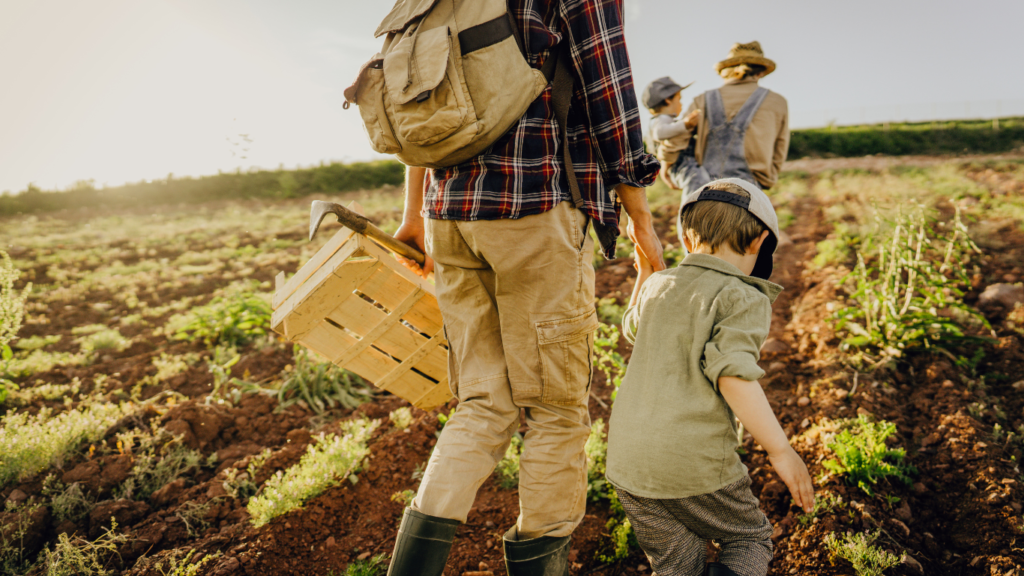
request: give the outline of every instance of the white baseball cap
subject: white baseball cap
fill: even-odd
[[[723,202],[738,206],[748,211],[768,228],[770,232],[769,236],[762,245],[751,276],[768,280],[773,270],[773,255],[778,245],[779,231],[777,215],[768,196],[755,184],[739,178],[725,178],[710,182],[686,197],[680,209],[680,213],[687,205],[700,201],[707,200]],[[725,191],[711,189],[715,184],[730,183],[738,186],[748,192],[749,198]]]

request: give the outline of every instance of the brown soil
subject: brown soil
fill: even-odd
[[[772,330],[761,360],[768,374],[761,382],[783,426],[817,479],[829,454],[815,439],[816,423],[865,413],[897,423],[896,445],[905,447],[918,473],[912,485],[888,484],[880,492],[900,498],[890,503],[833,479],[818,489],[844,497],[849,512],[826,514],[805,526],[763,452],[747,437],[744,458],[765,512],[774,525],[775,556],[769,574],[855,574],[847,562],[831,562],[822,542],[826,533],[882,529],[879,545],[912,556],[889,574],[1023,574],[1021,445],[994,439],[993,424],[1013,431],[1024,424],[1024,339],[1004,324],[1008,309],[982,308],[997,333],[975,375],[940,355],[915,355],[897,369],[856,375],[839,360],[839,342],[827,320],[829,304],[837,300],[842,269],[810,269],[816,245],[832,231],[817,201],[804,198],[787,204],[796,217],[786,233],[793,242],[779,247],[773,279],[786,288],[774,305]],[[228,497],[223,485],[227,468],[244,469],[253,456],[268,448],[273,452],[255,481],[295,464],[316,433],[336,431],[340,419],[362,416],[382,419],[405,402],[385,394],[355,410],[337,410],[320,417],[298,404],[280,411],[274,398],[263,395],[244,395],[238,404],[206,404],[212,378],[201,363],[170,381],[144,391],[144,400],[168,389],[190,398],[170,405],[161,399],[109,430],[108,440],[121,430],[159,425],[184,437],[185,443],[217,461],[158,489],[146,502],[112,499],[114,490],[128,475],[134,456],[111,448],[75,458],[56,473],[66,482],[79,482],[100,504],[81,521],[57,523],[45,507],[33,512],[24,548],[33,555],[63,532],[98,537],[112,515],[129,537],[111,563],[121,574],[156,576],[152,560],[183,549],[222,554],[205,568],[203,574],[308,575],[340,574],[352,561],[391,551],[402,505],[391,496],[418,487],[418,473],[436,441],[439,414],[419,412],[408,431],[382,425],[371,442],[372,455],[354,483],[347,482],[259,529],[251,527],[243,500]],[[501,535],[518,515],[517,493],[491,480],[482,486],[467,523],[459,529],[446,574],[486,570],[503,574]],[[63,384],[77,377],[86,384],[97,374],[109,374],[118,389],[128,389],[153,370],[150,360],[161,352],[203,352],[203,346],[148,337],[139,331],[136,345],[90,366],[57,369],[31,378]],[[593,504],[574,536],[571,574],[649,574],[647,560],[639,549],[617,564],[605,565],[594,557],[608,546],[608,508]],[[981,260],[982,271],[966,301],[973,304],[986,284],[1020,274],[1024,264],[1024,234],[1015,226],[1000,230],[1001,252]],[[247,347],[232,374],[255,382],[273,377],[292,361],[289,346]],[[107,322],[124,311],[69,304],[67,309],[50,308],[51,325],[27,327],[23,335],[69,333],[73,326]],[[597,295],[626,301],[636,275],[628,258],[601,265],[597,273]],[[1020,182],[996,170],[972,169],[965,173],[996,193],[1020,193]],[[205,530],[192,537],[177,513],[190,503],[208,505]],[[0,490],[0,499],[22,500],[40,496],[44,474]],[[610,388],[600,374],[595,378],[591,417],[607,419]],[[668,243],[676,207],[667,205],[656,213],[658,229]],[[210,283],[156,296],[161,300],[208,294],[218,284]],[[786,166],[815,173],[829,160],[801,161]],[[19,512],[0,512],[0,526],[12,526]],[[110,301],[107,294],[89,294],[89,303]],[[619,350],[628,358],[630,347],[622,342]],[[269,279],[273,271],[261,271],[259,280]],[[46,402],[59,411],[61,402]],[[23,408],[34,412],[43,404]]]

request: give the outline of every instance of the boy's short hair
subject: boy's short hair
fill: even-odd
[[[729,203],[711,200],[701,200],[684,207],[681,217],[681,222],[684,237],[690,240],[693,247],[702,246],[709,250],[714,251],[724,244],[728,244],[736,253],[743,254],[752,243],[768,228],[748,210]],[[740,186],[729,182],[714,182],[706,188],[738,195],[744,198],[750,198],[750,194]]]

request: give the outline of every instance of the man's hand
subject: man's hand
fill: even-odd
[[[393,237],[417,248],[425,255],[425,261],[422,268],[414,261],[396,255],[397,260],[415,273],[425,278],[433,271],[434,262],[426,252],[424,238],[425,234],[424,221],[421,211],[423,203],[424,190],[427,184],[426,169],[419,167],[406,167],[406,190],[402,224]]]
[[[693,131],[698,125],[699,119],[702,113],[701,109],[695,109],[688,114],[684,119],[684,125],[687,130]]]
[[[615,189],[630,220],[627,230],[627,235],[634,244],[637,250],[651,265],[652,271],[664,270],[666,266],[663,257],[663,247],[653,227],[653,219],[647,201],[645,189],[631,186],[624,184],[618,184]]]
[[[798,454],[788,444],[787,447],[776,454],[769,453],[768,457],[776,472],[786,485],[798,506],[808,513],[813,511],[815,498],[813,484],[805,464]]]
[[[405,220],[394,235],[395,239],[399,240],[417,248],[425,254],[425,261],[422,267],[414,261],[403,257],[396,254],[397,261],[425,279],[433,271],[434,263],[431,257],[426,253],[424,240],[425,234],[423,221],[422,218],[418,221],[409,222]]]

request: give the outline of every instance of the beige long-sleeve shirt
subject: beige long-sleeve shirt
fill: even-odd
[[[751,172],[763,189],[769,189],[776,183],[780,169],[787,156],[790,138],[788,119],[788,104],[784,97],[774,92],[770,92],[754,116],[744,138],[744,151]],[[727,117],[731,120],[742,106],[758,87],[757,79],[729,81],[719,88]],[[702,164],[707,142],[709,124],[704,93],[696,97],[683,116],[695,109],[703,110],[703,114],[699,121],[695,153],[697,162]]]

